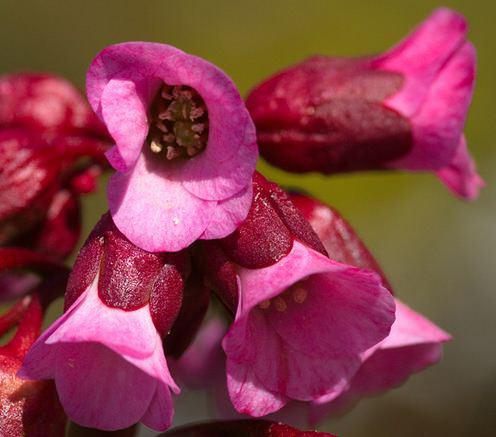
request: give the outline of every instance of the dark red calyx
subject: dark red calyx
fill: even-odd
[[[331,434],[314,431],[301,431],[290,426],[265,420],[234,420],[230,421],[223,421],[209,422],[192,425],[187,425],[168,431],[160,436],[167,437],[230,437],[234,436],[241,437],[332,437],[336,437]]]
[[[162,337],[166,336],[170,331],[180,311],[183,300],[183,296],[185,284],[185,280],[182,275],[180,269],[173,259],[169,259],[167,263],[163,266],[158,274],[154,279],[151,294],[149,298],[150,310],[153,322]]]
[[[386,276],[378,263],[351,225],[341,216],[337,210],[317,200],[305,195],[297,194],[291,194],[291,199],[294,205],[297,207],[312,226],[324,245],[331,259],[358,267],[373,270],[381,276],[384,286],[392,292],[392,288]]]
[[[152,103],[150,114],[150,127],[148,137],[150,154],[168,161],[191,158],[202,152],[206,147],[208,139],[208,113],[206,105],[199,93],[191,87],[185,86],[171,86],[163,84]]]
[[[149,304],[152,319],[161,336],[168,333],[180,310],[185,282],[191,270],[189,254],[185,252],[160,254],[147,252],[132,244],[116,227],[108,213],[99,221],[83,246],[74,265],[66,292],[65,309],[67,310],[90,285],[98,273],[98,291],[101,301],[110,307],[132,311]]]
[[[205,285],[210,289],[215,291],[216,295],[232,314],[236,313],[238,302],[238,291],[236,265],[226,254],[222,246],[216,241],[203,240],[198,242],[194,256],[196,264],[203,275]]]
[[[254,89],[247,98],[247,106],[256,125],[261,155],[275,165],[295,172],[319,171],[325,173],[332,173],[384,168],[385,164],[406,155],[413,147],[410,122],[400,114],[384,105],[384,101],[402,88],[403,77],[396,73],[376,70],[372,68],[368,59],[350,59],[325,57],[321,56],[308,59],[273,76]]]
[[[268,181],[259,173],[255,173],[253,180],[253,202],[247,218],[238,228],[235,232],[220,241],[223,248],[229,258],[240,266],[248,268],[262,268],[274,264],[287,255],[291,250],[294,237],[325,255],[325,250],[311,227],[292,204],[288,196],[275,184]]]
[[[209,290],[204,284],[200,275],[196,274],[192,274],[188,279],[185,286],[181,309],[169,333],[164,340],[164,348],[166,355],[172,356],[177,359],[185,352],[194,339],[199,329],[208,309],[210,300],[210,294]]]

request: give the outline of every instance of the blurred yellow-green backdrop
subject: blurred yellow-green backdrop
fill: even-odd
[[[410,379],[406,385],[378,398],[366,400],[344,418],[327,422],[322,428],[345,437],[496,436],[496,231],[495,227],[496,133],[496,3],[488,0],[458,0],[444,3],[464,13],[471,25],[470,36],[478,51],[478,82],[466,129],[469,144],[487,184],[479,200],[471,205],[457,200],[432,176],[421,174],[362,174],[325,178],[317,175],[293,176],[260,163],[259,170],[282,184],[302,187],[339,208],[357,229],[381,262],[400,298],[453,334],[454,341],[447,345],[444,360],[440,365]],[[439,4],[435,1],[351,0],[253,0],[249,1],[151,0],[0,0],[0,73],[18,71],[48,71],[64,76],[83,88],[86,69],[94,55],[108,44],[130,40],[148,40],[168,43],[208,59],[221,67],[232,77],[244,95],[256,83],[276,70],[314,54],[355,55],[381,51],[394,43]],[[206,407],[200,395],[188,395],[178,405],[176,424],[206,418]],[[102,184],[100,192],[85,201],[85,235],[106,207]]]

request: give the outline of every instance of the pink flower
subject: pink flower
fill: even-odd
[[[169,331],[180,309],[185,278],[189,269],[189,261],[185,254],[152,254],[135,247],[117,230],[107,215],[98,224],[81,251],[70,278],[66,295],[66,311],[37,341],[27,354],[20,375],[28,379],[54,379],[60,400],[68,416],[79,425],[107,430],[126,428],[138,422],[158,431],[164,430],[171,424],[173,413],[171,391],[180,392],[169,373],[161,340]]]
[[[106,155],[117,172],[112,176],[108,188],[110,210],[117,227],[135,244],[149,251],[177,251],[187,246],[197,239],[221,238],[231,233],[247,215],[251,200],[251,180],[257,157],[257,150],[254,126],[234,84],[220,69],[200,58],[188,54],[168,45],[132,42],[110,46],[101,52],[91,64],[87,79],[87,94],[92,107],[106,125],[117,145]]]
[[[361,170],[390,169],[433,172],[458,196],[470,200],[475,198],[483,184],[467,151],[463,133],[466,116],[473,92],[475,72],[475,49],[467,39],[467,23],[462,16],[451,10],[444,8],[436,11],[402,42],[384,54],[372,57],[349,58],[313,57],[270,78],[252,91],[247,100],[247,105],[255,122],[262,155],[272,163],[290,171],[319,171],[326,174]]]
[[[450,335],[446,333],[431,322],[396,299],[396,318],[389,335],[380,343],[372,347],[362,355],[362,363],[358,371],[351,380],[347,388],[337,396],[333,394],[321,397],[311,404],[309,415],[310,422],[315,424],[331,413],[340,412],[354,405],[361,397],[377,394],[399,386],[407,380],[410,375],[437,363],[442,357],[443,343],[451,339]],[[292,195],[291,199],[309,221],[321,239],[331,258],[364,268],[369,268],[378,272],[387,286],[392,289],[377,262],[351,226],[339,214],[335,209],[304,195]]]
[[[328,415],[332,413],[338,413],[351,407],[362,397],[376,395],[397,387],[404,383],[413,373],[417,373],[439,362],[442,356],[443,347],[442,343],[450,340],[451,336],[422,316],[409,308],[398,300],[396,300],[396,319],[391,329],[391,334],[377,346],[365,353],[363,363],[346,390],[339,397],[331,399],[324,397],[315,401],[310,408],[309,421],[314,424],[319,422]]]
[[[360,365],[360,355],[386,337],[394,319],[394,301],[376,274],[332,261],[322,253],[321,245],[308,224],[297,211],[283,191],[257,174],[254,180],[254,200],[248,218],[233,234],[222,241],[204,243],[199,255],[208,281],[229,309],[236,311],[235,319],[223,341],[223,347],[227,357],[227,382],[230,398],[237,411],[254,416],[262,416],[278,410],[291,400],[311,401],[332,393],[340,394]]]

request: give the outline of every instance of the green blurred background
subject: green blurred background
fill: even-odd
[[[496,95],[496,1],[459,0],[444,3],[464,13],[471,25],[470,38],[478,49],[478,82],[466,129],[469,145],[487,185],[478,201],[470,204],[457,200],[431,175],[417,174],[370,173],[326,178],[317,175],[293,176],[260,163],[259,168],[266,175],[282,184],[302,187],[338,208],[354,225],[380,261],[402,299],[453,334],[455,340],[446,346],[443,363],[413,377],[402,387],[380,397],[366,400],[344,418],[327,422],[322,428],[344,437],[431,436],[496,436],[496,304],[495,221],[496,113],[494,106]],[[243,94],[259,81],[273,72],[312,54],[357,55],[382,51],[397,41],[439,4],[435,1],[293,0],[210,1],[42,0],[21,1],[0,0],[0,73],[18,71],[48,71],[64,76],[83,88],[86,69],[94,55],[106,45],[127,40],[145,40],[165,42],[208,59],[218,65],[232,77]],[[189,394],[177,405],[176,424],[206,418],[206,406],[201,396]],[[102,184],[100,192],[85,201],[85,236],[106,207]]]

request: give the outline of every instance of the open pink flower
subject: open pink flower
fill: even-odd
[[[235,85],[221,70],[203,59],[185,53],[171,46],[154,43],[130,42],[111,46],[102,51],[91,64],[87,78],[87,94],[92,107],[106,125],[116,144],[107,157],[117,171],[109,181],[108,194],[111,214],[117,226],[134,244],[151,251],[177,251],[187,246],[197,239],[221,238],[231,233],[247,215],[251,200],[251,180],[257,156],[257,150],[254,126]]]
[[[359,354],[376,344],[387,335],[394,317],[394,304],[387,290],[380,285],[377,275],[335,262],[295,241],[291,253],[274,265],[263,269],[239,269],[240,299],[235,321],[223,341],[223,346],[227,356],[228,389],[232,401],[237,411],[256,416],[261,416],[276,411],[291,400],[311,401],[330,394],[337,395],[343,390],[360,365]]]
[[[135,247],[116,229],[107,214],[98,224],[81,251],[70,278],[66,295],[66,312],[44,332],[27,354],[20,375],[28,379],[54,379],[61,402],[68,416],[79,425],[108,430],[125,428],[139,422],[155,430],[164,430],[171,424],[173,413],[171,391],[180,392],[169,373],[161,340],[169,331],[179,311],[188,263],[184,254],[152,254]]]
[[[254,180],[254,200],[247,220],[231,235],[219,242],[206,242],[201,245],[200,258],[207,279],[227,307],[236,313],[235,319],[223,341],[223,347],[227,357],[227,384],[232,403],[239,412],[259,417],[278,410],[291,400],[311,401],[331,393],[340,394],[360,365],[360,355],[386,337],[394,319],[394,304],[392,296],[382,285],[377,274],[335,262],[327,258],[319,240],[282,190],[257,174]]]
[[[320,398],[311,404],[309,415],[310,422],[315,424],[331,413],[338,413],[352,406],[362,397],[381,393],[401,385],[411,375],[437,363],[442,357],[443,343],[451,339],[449,335],[431,322],[396,299],[396,317],[389,335],[380,343],[371,348],[362,355],[362,363],[358,371],[353,377],[348,386],[338,397],[332,394]],[[385,284],[392,289],[377,262],[351,226],[339,214],[336,210],[316,200],[304,195],[292,195],[291,199],[317,232],[328,252],[330,257],[338,261],[377,271],[382,277]]]
[[[314,57],[275,75],[254,89],[247,99],[247,105],[257,127],[258,139],[262,155],[272,163],[293,172],[318,171],[327,174],[352,171],[392,169],[435,172],[442,182],[457,195],[468,200],[476,198],[483,183],[467,150],[463,132],[466,116],[473,92],[475,73],[475,49],[467,39],[467,24],[463,16],[449,9],[442,8],[435,11],[415,31],[399,44],[382,55],[354,58]]]

